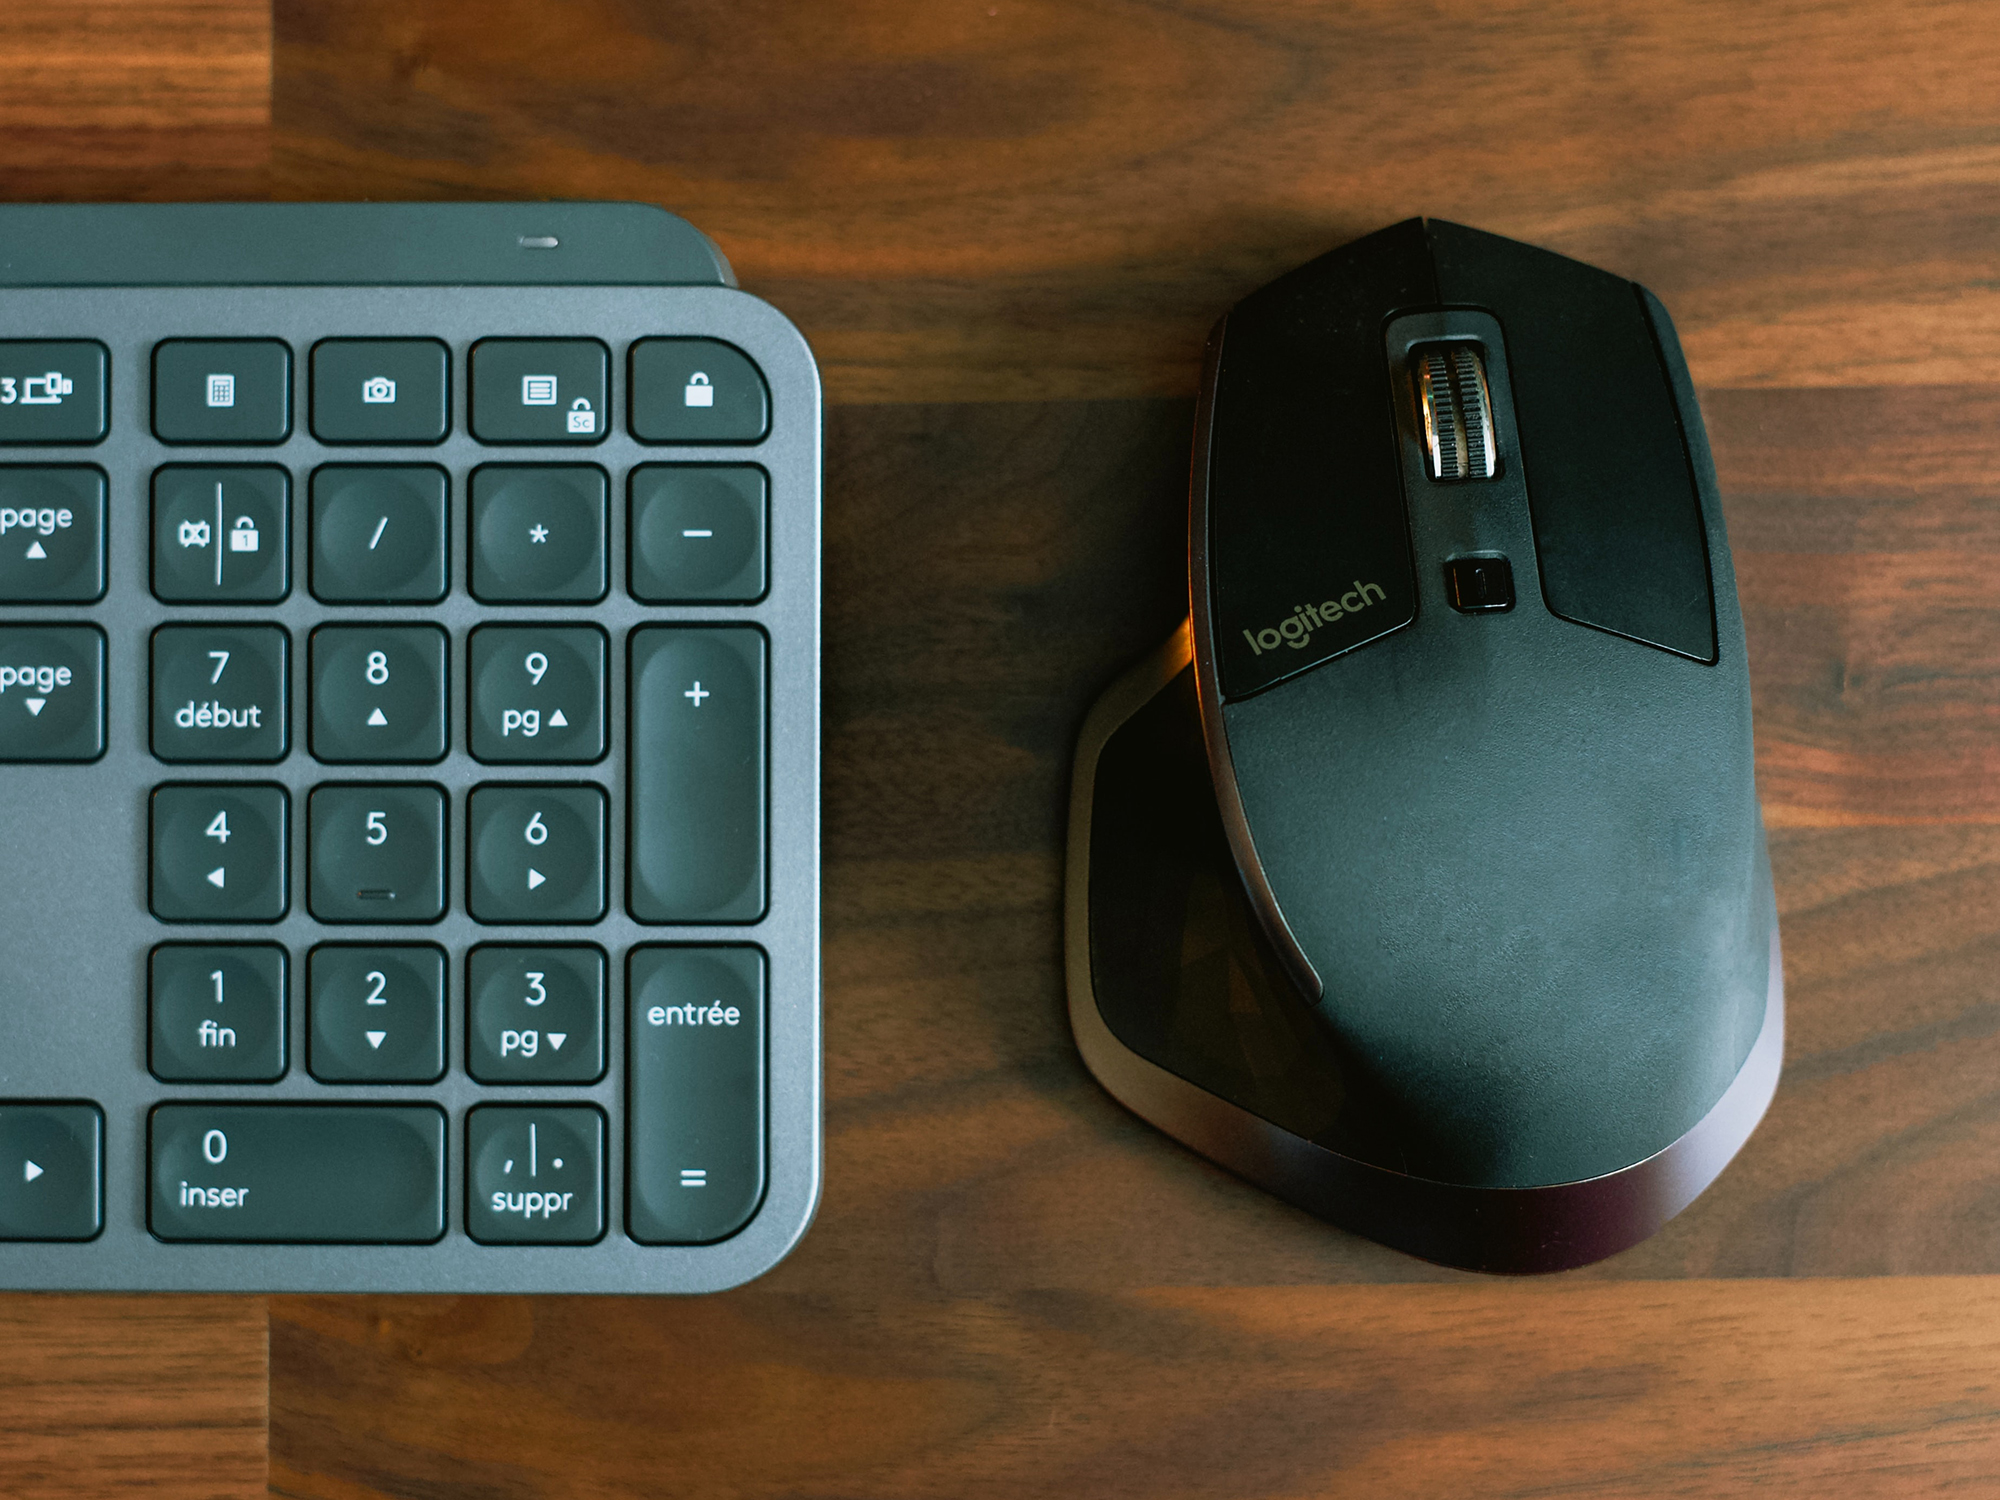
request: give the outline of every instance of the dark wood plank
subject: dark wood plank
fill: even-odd
[[[675,206],[716,235],[749,284],[791,312],[814,340],[837,399],[1042,399],[1188,392],[1206,329],[1228,304],[1275,273],[1375,226],[1425,211],[1543,243],[1647,280],[1677,313],[1699,381],[1711,385],[1954,383],[2000,350],[2000,291],[1991,274],[1990,203],[2000,179],[2000,32],[1982,0],[1888,7],[1866,0],[1762,8],[1692,0],[1587,0],[1553,9],[1473,3],[1294,5],[1257,1],[882,0],[834,8],[765,0],[713,5],[277,0],[276,182],[284,197],[626,196]]]
[[[264,196],[269,147],[271,23],[267,0],[67,0],[60,4],[16,4],[0,8],[0,198],[19,200],[166,199]]]
[[[1820,393],[1807,402],[1776,393],[1710,392],[1707,404],[1722,470],[1730,477],[1732,539],[1737,550],[1757,695],[1760,775],[1770,821],[1778,825],[2000,823],[2000,617],[1992,609],[1994,567],[2000,560],[2000,483],[1994,468],[2000,393],[1990,388],[1914,388]]]
[[[247,1297],[89,1297],[0,1295],[0,1490],[13,1500],[81,1500],[142,1494],[162,1500],[219,1500],[265,1493],[267,1328],[264,1299]]]
[[[872,1284],[829,1295],[763,1288],[689,1301],[326,1299],[286,1301],[273,1322],[274,1359],[291,1373],[274,1391],[273,1490],[290,1497],[671,1495],[812,1496],[827,1500],[1061,1495],[1228,1500],[1301,1495],[1727,1497],[1777,1493],[1877,1497],[1986,1491],[2000,1468],[2000,1412],[1992,1377],[2000,1292],[1988,1279],[1328,1288],[1039,1289],[981,1299],[912,1286],[886,1306]]]

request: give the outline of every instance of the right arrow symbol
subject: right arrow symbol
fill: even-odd
[[[546,876],[531,867],[527,873],[527,886],[529,890],[534,890],[546,881]]]
[[[25,1160],[24,1165],[24,1180],[31,1183],[44,1173],[44,1169],[31,1160]]]

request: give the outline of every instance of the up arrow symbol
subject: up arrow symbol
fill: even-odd
[[[29,560],[44,560],[47,556],[46,552],[41,543],[37,541],[32,543],[24,556]]]
[[[25,1160],[24,1165],[24,1181],[31,1182],[35,1180],[44,1173],[44,1169],[31,1160]]]

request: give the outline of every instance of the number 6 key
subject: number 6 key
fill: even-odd
[[[468,798],[468,909],[475,920],[485,923],[585,923],[600,920],[606,910],[606,797],[599,787],[538,784],[530,786],[480,786]]]

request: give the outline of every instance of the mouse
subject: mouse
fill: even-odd
[[[1766,839],[1755,785],[1749,673],[1720,495],[1694,389],[1667,309],[1638,283],[1553,252],[1451,222],[1420,217],[1374,232],[1282,276],[1231,307],[1210,336],[1196,411],[1189,498],[1189,615],[1170,641],[1111,685],[1086,718],[1073,774],[1065,913],[1070,1022],[1085,1063],[1116,1099],[1200,1153],[1334,1224],[1437,1263],[1502,1274],[1566,1270],[1639,1244],[1695,1199],[1746,1143],[1775,1093],[1783,1052],[1782,959]]]

